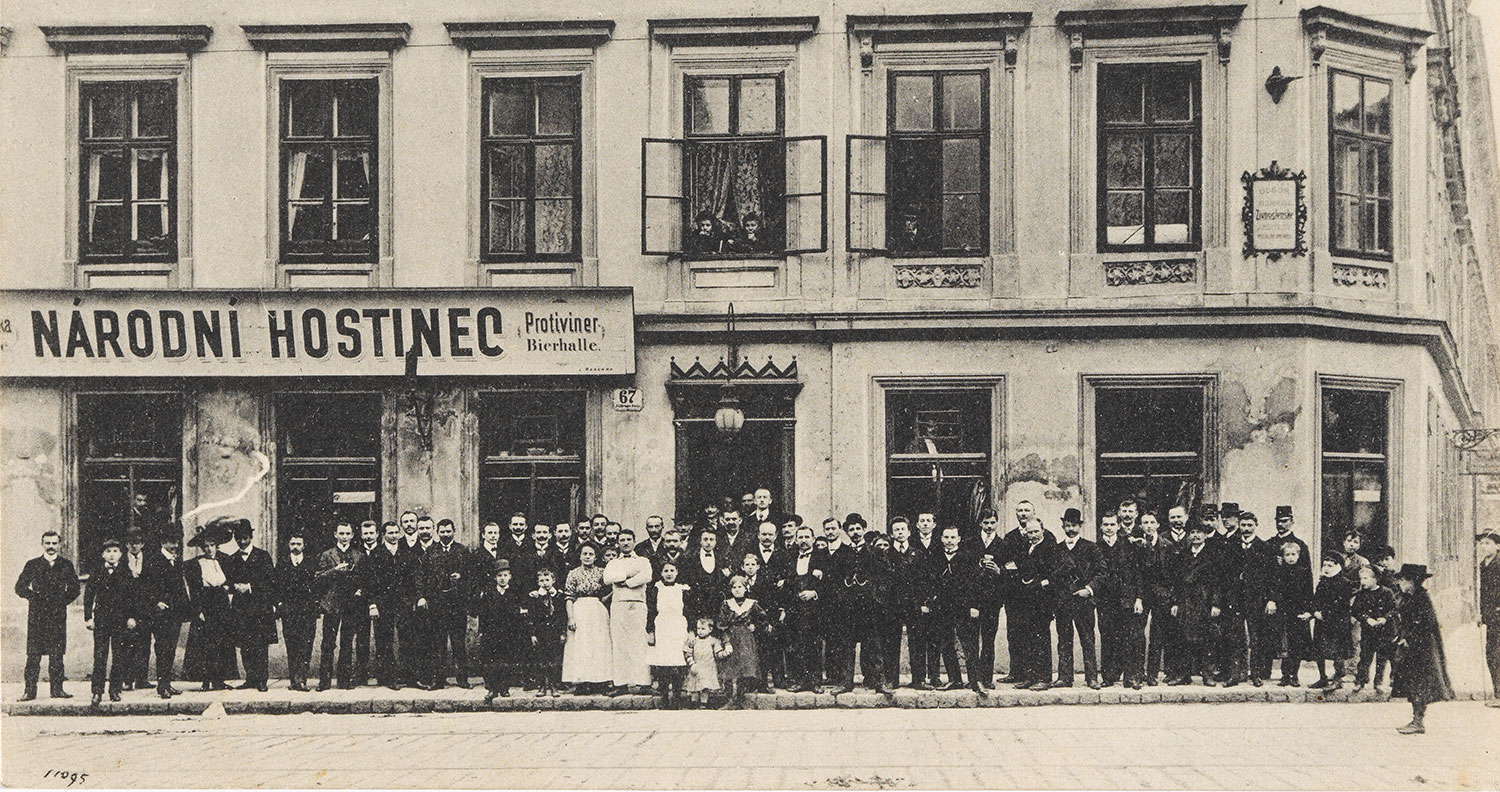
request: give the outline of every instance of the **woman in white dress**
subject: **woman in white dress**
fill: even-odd
[[[568,622],[568,637],[564,647],[562,680],[576,685],[574,692],[581,695],[601,692],[611,683],[611,649],[609,613],[601,598],[608,590],[603,581],[603,569],[596,565],[597,551],[592,545],[585,544],[579,550],[580,565],[568,572],[565,587]]]

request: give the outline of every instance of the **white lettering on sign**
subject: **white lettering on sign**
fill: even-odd
[[[640,412],[643,408],[642,394],[638,388],[619,388],[612,391],[612,405],[616,411],[625,412]]]
[[[347,292],[89,291],[0,291],[0,362],[0,376],[192,376],[385,375],[418,374],[465,375],[629,374],[634,372],[633,298],[630,289],[451,290],[447,289],[406,289]]]

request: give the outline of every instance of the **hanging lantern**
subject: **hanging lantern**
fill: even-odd
[[[731,436],[739,432],[743,426],[745,418],[738,399],[734,395],[732,386],[726,385],[717,406],[715,417],[715,424],[722,435]]]

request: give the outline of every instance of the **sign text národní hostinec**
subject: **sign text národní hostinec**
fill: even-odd
[[[474,375],[625,374],[634,372],[633,303],[629,289],[413,290],[233,292],[221,291],[106,292],[0,291],[0,377],[103,376],[182,376],[401,375],[408,355],[414,348],[422,375]]]

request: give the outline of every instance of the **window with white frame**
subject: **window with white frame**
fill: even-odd
[[[1097,155],[1098,159],[1098,244],[1101,251],[1140,250],[1182,250],[1199,248],[1201,229],[1199,206],[1201,119],[1198,64],[1102,64],[1098,71]]]

